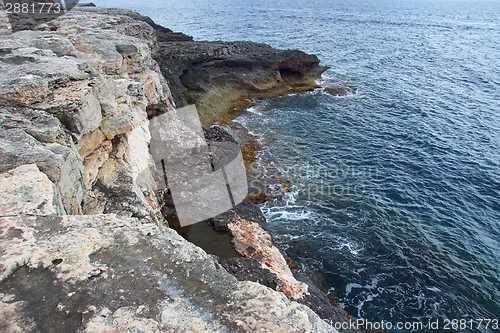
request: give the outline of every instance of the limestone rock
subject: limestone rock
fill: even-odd
[[[11,34],[4,31],[0,34],[0,104],[5,106],[0,114],[0,136],[1,144],[0,173],[33,162],[55,183],[63,201],[66,212],[71,214],[113,212],[129,216],[141,216],[159,223],[162,219],[155,193],[155,184],[151,177],[138,177],[147,169],[154,166],[148,151],[150,137],[148,127],[148,110],[155,108],[164,112],[174,109],[169,88],[152,56],[157,47],[156,34],[152,27],[130,11],[117,9],[76,8],[53,21],[39,26],[35,31],[21,31]],[[112,185],[103,179],[119,180]]]
[[[269,234],[256,223],[251,223],[239,217],[228,226],[235,239],[235,247],[238,252],[246,257],[252,258],[256,256],[260,260],[262,267],[277,275],[284,285],[277,288],[289,297],[295,299],[300,299],[303,295],[308,293],[308,286],[304,283],[296,280],[278,248],[273,245]]]
[[[46,175],[40,172],[36,165],[31,164],[27,165],[23,165],[4,174],[0,175],[0,216],[13,216],[18,214],[43,216],[59,214],[63,213],[63,206],[55,187],[50,181]]]
[[[160,49],[156,57],[163,74],[169,80],[176,105],[196,104],[200,114],[200,118],[203,126],[209,126],[221,120],[225,112],[238,98],[262,98],[281,95],[288,93],[311,90],[319,87],[315,82],[328,67],[319,65],[319,59],[315,56],[296,50],[283,50],[275,49],[268,45],[249,42],[217,42],[185,40],[181,41],[166,40],[159,43]]]
[[[78,144],[79,151],[78,152],[80,156],[84,159],[98,148],[103,142],[106,138],[99,128],[90,133],[86,134],[80,140]]]
[[[186,241],[171,229],[112,214],[87,216],[57,216],[55,210],[50,210],[41,215],[0,216],[0,296],[0,308],[6,310],[0,318],[0,327],[9,327],[13,331],[21,327],[24,332],[45,332],[68,331],[93,332],[97,330],[126,330],[141,329],[147,332],[177,331],[252,332],[262,329],[275,332],[337,332],[308,308],[289,300],[283,295],[254,282],[239,282],[222,268],[201,249]],[[24,206],[29,205],[29,198],[20,190],[26,185],[19,181],[13,185],[12,196]],[[25,170],[44,176],[33,166],[27,166],[2,177],[14,177]],[[43,187],[50,189],[52,185],[45,176]],[[50,200],[46,205],[54,207],[54,200]]]
[[[80,137],[93,131],[100,126],[102,118],[101,108],[96,95],[92,87],[92,81],[84,80],[67,83],[65,87],[57,89],[54,92],[45,102],[37,103],[34,107],[45,110],[59,118],[69,131]]]
[[[60,122],[52,116],[42,111],[26,108],[18,108],[6,107],[4,108],[0,108],[0,123],[3,130],[10,129],[21,129],[38,141],[46,143],[55,143],[63,134]]]
[[[60,193],[61,199],[64,204],[64,208],[67,213],[78,214],[81,210],[81,202],[83,198],[83,186],[81,182],[83,166],[77,152],[72,145],[71,138],[64,135],[63,127],[57,119],[43,112],[26,108],[0,107],[0,173],[14,169],[25,164],[36,164],[40,170],[46,174],[50,180],[57,185],[57,192]]]

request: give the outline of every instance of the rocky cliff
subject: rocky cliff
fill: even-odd
[[[319,66],[320,60],[314,55],[307,54],[298,50],[277,50],[268,45],[248,42],[171,41],[163,39],[159,41],[160,50],[157,58],[163,74],[171,85],[174,100],[180,106],[187,104],[195,103],[198,107],[202,124],[208,126],[224,117],[226,112],[236,101],[247,98],[263,98],[277,96],[289,93],[311,90],[319,87],[315,81],[327,67]]]
[[[245,91],[274,94],[309,86],[310,78],[322,71],[314,57],[291,51],[277,51],[261,44],[254,47],[266,54],[285,52],[287,60],[276,66],[276,60],[265,60],[256,68],[238,61],[236,68],[247,67],[249,72],[222,76],[195,60],[206,55],[186,56],[195,45],[190,38],[154,24],[150,19],[122,9],[76,7],[66,15],[30,31],[10,32],[5,12],[0,12],[0,329],[4,332],[337,332],[302,302],[314,292],[295,277],[258,218],[251,219],[256,207],[239,207],[230,218],[218,218],[235,239],[235,250],[247,257],[220,264],[202,249],[187,241],[171,228],[165,219],[165,191],[159,191],[154,175],[158,170],[149,153],[149,119],[163,113],[176,111],[170,87],[180,105],[192,98],[200,104],[205,123],[212,123],[219,115],[214,110],[233,101],[232,97],[218,104],[207,102],[229,87],[228,83],[240,75],[236,97],[241,97]],[[234,274],[243,259],[252,259],[253,271],[264,270],[274,283],[264,285]],[[212,51],[229,48],[225,54],[240,58],[246,44],[223,45],[215,43],[207,46]],[[194,88],[204,90],[200,100],[193,97],[190,83],[193,76],[206,78],[207,85]],[[325,302],[322,317],[341,321],[346,319]],[[265,67],[277,85],[257,82]],[[232,60],[211,64],[225,72]],[[171,71],[166,53],[177,53]],[[164,76],[165,72],[183,73],[179,76]],[[297,72],[307,78],[301,86]],[[243,74],[252,75],[251,81],[240,79]]]

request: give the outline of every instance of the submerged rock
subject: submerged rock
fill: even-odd
[[[338,86],[334,86],[326,87],[325,86],[324,91],[334,96],[348,96],[356,94],[354,93],[356,92],[352,89],[346,86],[342,85],[336,85]]]

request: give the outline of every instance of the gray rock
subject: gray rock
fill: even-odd
[[[20,214],[42,216],[62,214],[64,209],[56,187],[50,181],[46,175],[40,172],[36,165],[32,164],[25,164],[0,176],[0,196],[1,208],[0,213],[2,217],[15,216]]]
[[[56,184],[68,213],[99,213],[113,211],[128,216],[139,216],[162,223],[153,184],[144,179],[137,183],[138,175],[152,163],[147,151],[149,136],[147,129],[147,109],[160,104],[163,112],[174,109],[168,87],[150,53],[156,48],[156,37],[154,29],[143,21],[135,20],[130,11],[114,9],[76,8],[66,15],[46,24],[39,26],[36,31],[20,31],[13,35],[0,33],[0,68],[3,74],[0,78],[0,105],[12,107],[1,113],[4,118],[0,129],[1,171],[7,171],[23,164],[34,163]],[[120,143],[101,154],[104,139]],[[32,115],[12,116],[29,106]],[[116,183],[111,186],[108,179],[114,179]]]
[[[30,46],[43,50],[49,50],[55,53],[58,57],[67,56],[75,56],[76,50],[74,46],[69,39],[59,35],[50,34],[48,35],[42,35],[38,38],[31,41]]]
[[[55,183],[61,196],[66,212],[73,214],[79,214],[84,191],[81,183],[83,166],[77,153],[71,145],[71,139],[63,136],[63,129],[58,120],[46,114],[31,109],[0,108],[0,172],[8,171],[20,166],[33,163]],[[58,138],[62,139],[60,143],[56,142]],[[36,137],[43,141],[38,141]]]
[[[141,329],[147,332],[169,331],[248,332],[264,329],[275,332],[337,332],[308,308],[290,300],[280,294],[254,282],[239,282],[202,250],[184,240],[171,229],[153,224],[144,224],[134,219],[119,217],[113,214],[89,216],[57,216],[50,197],[51,182],[32,165],[2,176],[2,180],[11,179],[9,184],[0,181],[0,185],[12,185],[11,199],[26,209],[20,212],[31,212],[39,202],[31,202],[22,191],[24,184],[15,180],[24,170],[44,179],[43,190],[49,190],[46,211],[39,215],[0,216],[2,228],[0,247],[0,308],[5,309],[0,316],[0,327],[21,327],[27,332],[78,332],[92,332],[108,330],[126,330]]]

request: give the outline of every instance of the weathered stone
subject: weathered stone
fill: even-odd
[[[33,324],[29,318],[23,317],[23,312],[25,308],[26,303],[22,302],[3,303],[3,301],[0,301],[0,324],[4,332],[9,333],[13,333],[32,332],[35,328]]]
[[[83,166],[79,157],[74,149],[57,143],[42,144],[20,128],[0,128],[0,172],[11,170],[22,165],[35,163],[42,172],[43,172],[56,184],[67,213],[73,213],[78,214],[80,211],[80,205],[83,198],[83,187],[81,183],[81,174]]]
[[[201,249],[185,241],[172,230],[155,224],[143,224],[134,219],[119,217],[113,214],[89,216],[57,216],[54,210],[46,212],[45,216],[0,216],[0,269],[0,291],[4,296],[0,307],[17,315],[12,317],[0,317],[2,327],[23,327],[39,331],[59,330],[73,322],[70,331],[83,331],[92,332],[98,329],[124,330],[142,327],[147,331],[160,331],[194,329],[218,332],[251,332],[264,327],[277,332],[336,332],[333,328],[320,319],[308,308],[286,299],[283,295],[253,282],[238,282]],[[24,207],[26,197],[18,189],[24,186],[18,181],[12,194]],[[45,177],[44,187],[52,188],[52,184]]]
[[[45,143],[55,143],[59,137],[63,135],[63,131],[60,122],[54,117],[42,111],[27,108],[3,107],[0,110],[0,126],[4,129],[21,129],[38,141]]]
[[[81,213],[81,205],[84,195],[84,187],[82,184],[82,178],[83,166],[80,158],[73,145],[69,148],[58,144],[53,144],[48,146],[48,150],[53,153],[55,158],[50,160],[45,163],[38,164],[39,168],[48,175],[51,180],[55,182],[60,192],[67,214],[77,214]]]
[[[15,40],[10,40],[8,35],[0,35],[0,47],[7,48],[9,52],[0,53],[0,69],[2,73],[0,77],[0,101],[5,105],[29,106],[36,103],[41,103],[52,94],[52,89],[64,85],[71,80],[80,80],[88,77],[88,73],[80,69],[84,67],[82,61],[73,57],[59,57],[51,50],[28,46],[38,40],[48,40],[56,35],[50,33],[35,31],[21,31],[16,34]],[[56,37],[62,43],[71,44],[65,37]],[[44,47],[51,47],[47,41]]]
[[[121,109],[117,108],[114,114],[106,117],[106,119],[102,122],[101,126],[101,130],[109,140],[118,135],[126,133],[132,131],[133,127],[131,123],[133,115],[133,113],[126,105],[120,105]]]
[[[154,29],[146,23],[135,19],[137,15],[125,10],[88,8],[84,10],[74,9],[66,15],[39,27],[34,31],[19,31],[15,39],[4,33],[0,39],[0,66],[4,74],[0,78],[0,104],[35,106],[45,118],[57,120],[46,113],[54,115],[64,126],[57,124],[50,129],[39,124],[29,126],[30,119],[23,120],[23,132],[13,132],[15,126],[1,129],[4,133],[0,138],[4,140],[1,171],[5,171],[26,163],[34,163],[57,184],[65,205],[66,211],[70,213],[111,211],[115,208],[126,216],[154,216],[156,222],[160,216],[153,180],[139,176],[146,168],[153,166],[148,153],[149,136],[147,125],[147,108],[161,105],[163,112],[174,109],[168,86],[151,55],[152,50],[156,48],[156,37]],[[101,147],[105,139],[116,140],[118,136],[117,146],[110,147],[110,142],[104,152]],[[129,199],[126,205],[120,204],[120,192]],[[112,185],[101,182],[105,178],[119,180]],[[49,146],[45,143],[57,143],[67,147]],[[20,122],[10,116],[9,122]],[[74,148],[68,133],[75,141]],[[110,157],[118,160],[107,163]],[[101,169],[105,176],[99,176]]]
[[[61,214],[64,210],[61,200],[55,187],[50,181],[46,175],[39,171],[36,165],[32,164],[23,165],[4,174],[0,175],[0,216],[12,216],[20,214],[44,216],[49,215]]]
[[[7,88],[5,85],[1,87],[0,98],[4,103],[8,101],[12,105],[28,106],[42,101],[49,96],[50,92],[48,85],[42,81],[40,77],[29,74],[24,74],[20,76],[16,76],[16,79],[10,79]]]
[[[328,67],[320,66],[318,57],[296,50],[281,50],[275,49],[268,45],[249,42],[216,42],[183,40],[185,41],[163,41],[159,43],[160,49],[156,57],[165,78],[169,81],[175,102],[179,107],[188,104],[196,104],[200,114],[200,118],[203,126],[209,126],[221,120],[228,108],[232,106],[236,100],[242,97],[249,98],[261,98],[314,89],[320,87],[314,82]]]
[[[236,220],[229,224],[228,226],[235,239],[235,247],[238,252],[246,257],[253,258],[258,258],[261,263],[262,267],[277,275],[279,279],[283,282],[284,286],[278,289],[291,298],[296,299],[300,299],[303,295],[308,293],[308,287],[305,283],[297,281],[290,270],[284,258],[276,246],[272,242],[270,235],[257,224],[249,222],[237,217]]]
[[[44,50],[50,50],[60,57],[65,56],[74,56],[76,50],[74,46],[70,41],[71,40],[59,35],[55,35],[45,35],[35,39],[29,44],[36,48]]]
[[[84,165],[83,182],[86,188],[90,190],[93,184],[97,178],[99,170],[109,158],[109,155],[112,150],[112,145],[110,141],[104,141],[99,148],[95,150],[92,154],[86,157],[84,161]]]
[[[174,105],[174,104],[171,98],[169,86],[164,78],[160,73],[159,67],[155,66],[155,70],[148,69],[138,74],[139,77],[144,86],[144,95],[147,99],[149,106],[156,105]],[[165,112],[169,109],[167,108],[163,111]],[[130,92],[130,86],[129,89]]]
[[[60,88],[54,91],[53,98],[49,99],[45,102],[40,103],[35,106],[38,108],[43,109],[57,117],[66,127],[69,131],[81,137],[82,136],[89,133],[98,128],[101,122],[102,118],[101,108],[96,95],[92,87],[92,81],[85,80],[68,83],[64,88]]]
[[[243,257],[241,258],[230,258],[220,262],[223,267],[240,281],[249,281],[256,282],[275,290],[283,289],[284,283],[277,276],[269,270],[262,267],[261,263],[256,259]]]
[[[100,129],[97,129],[83,136],[79,141],[77,146],[79,149],[79,155],[84,159],[98,148],[106,138],[103,134]]]

